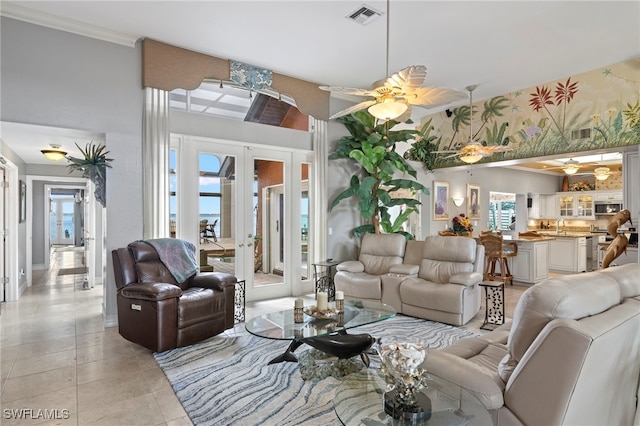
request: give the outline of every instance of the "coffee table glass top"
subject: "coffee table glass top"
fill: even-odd
[[[346,426],[375,425],[391,425],[402,424],[384,412],[383,403],[383,395],[386,390],[386,383],[380,369],[369,368],[360,372],[349,375],[337,389],[334,399],[334,409],[341,422]],[[488,411],[477,398],[464,389],[446,380],[428,373],[427,387],[422,390],[431,400],[432,408],[431,418],[425,421],[403,424],[428,425],[492,425],[493,421]]]
[[[316,319],[305,314],[303,323],[295,323],[293,309],[260,315],[247,321],[245,326],[248,332],[257,336],[270,339],[289,340],[321,336],[348,329],[388,319],[396,315],[395,308],[382,303],[373,301],[345,300],[345,311],[329,319]],[[330,303],[329,307],[335,307],[334,303]]]

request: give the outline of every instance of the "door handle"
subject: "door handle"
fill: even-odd
[[[276,232],[279,232],[279,220],[276,220]]]

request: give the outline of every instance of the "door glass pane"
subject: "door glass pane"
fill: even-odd
[[[236,275],[236,250],[234,234],[235,218],[236,214],[234,205],[235,189],[235,157],[221,154],[199,153],[199,207],[198,228],[200,243],[200,259],[201,271],[212,271],[230,273]]]
[[[309,235],[310,231],[309,210],[309,164],[303,163],[302,166],[302,187],[300,205],[300,212],[301,216],[300,218],[301,230],[300,234],[301,238],[301,278],[304,280],[309,278],[309,258],[308,254],[309,250]]]
[[[170,218],[169,231],[171,239],[176,237],[177,209],[177,151],[171,148],[169,156],[169,188],[170,192],[169,197],[169,212]]]
[[[253,234],[255,243],[254,250],[254,286],[269,285],[284,282],[285,267],[284,256],[285,250],[286,230],[284,206],[285,201],[284,194],[284,162],[267,160],[254,160],[254,187],[256,191],[254,195],[255,205],[255,230]]]
[[[74,205],[75,205],[74,201],[62,201],[63,219],[63,232],[65,243],[74,241]]]

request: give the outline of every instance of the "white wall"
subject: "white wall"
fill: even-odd
[[[143,94],[141,84],[141,47],[131,48],[21,22],[3,17],[1,23],[1,60],[0,79],[1,103],[0,108],[1,120],[14,122],[85,130],[105,134],[106,145],[113,160],[113,169],[107,169],[107,251],[121,247],[142,236],[142,120]],[[112,324],[116,314],[115,285],[112,274],[108,274],[105,283],[105,314],[108,324]],[[112,272],[111,258],[109,254],[107,271]]]

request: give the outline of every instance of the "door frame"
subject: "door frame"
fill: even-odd
[[[20,203],[19,180],[19,171],[16,165],[4,157],[3,166],[5,172],[5,178],[8,183],[5,193],[5,201],[10,201],[6,203],[5,214],[5,222],[8,233],[5,240],[6,257],[5,270],[5,275],[9,280],[5,288],[5,301],[14,301],[18,300],[20,294],[26,289],[26,285],[20,286],[20,277],[18,253],[19,253],[19,207]]]
[[[27,203],[26,252],[27,286],[32,286],[33,268],[33,230],[33,197],[28,195],[33,193],[33,182],[37,181],[52,182],[60,186],[77,186],[82,189],[85,189],[87,180],[82,178],[59,176],[26,175],[27,193]],[[95,239],[96,243],[96,252],[102,252],[104,258],[106,251],[106,247],[103,243],[105,230],[102,228],[102,236]],[[49,270],[49,253],[46,252],[44,257],[45,261],[45,268]],[[45,234],[45,246],[43,249],[48,250],[49,244],[49,236]],[[95,197],[91,194],[86,194],[90,202],[96,203]],[[94,228],[91,233],[96,236]],[[96,271],[94,266],[93,275]],[[48,222],[48,214],[46,219]],[[64,185],[66,183],[71,185]]]
[[[49,197],[48,201],[49,209],[50,214],[49,219],[45,225],[45,232],[49,237],[49,245],[54,244],[67,244],[69,245],[74,244],[74,238],[70,237],[68,238],[64,238],[58,234],[64,227],[64,203],[75,203],[75,200],[71,197],[65,198],[61,198],[53,200]],[[53,208],[52,204],[55,204],[56,212],[56,219],[58,219],[58,214],[62,214],[62,227],[56,224],[56,228],[61,228],[56,230],[57,242],[53,243],[51,241],[51,209]],[[58,242],[62,239],[68,240],[68,242]],[[76,219],[74,214],[74,228]],[[45,198],[47,193],[47,188],[45,190]],[[45,185],[45,188],[49,186]],[[52,187],[48,187],[51,189]]]

